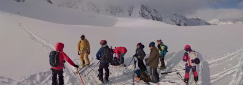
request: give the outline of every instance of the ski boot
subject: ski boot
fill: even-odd
[[[166,69],[166,66],[161,66],[158,68],[162,70]]]
[[[186,84],[187,85],[188,85],[189,79],[186,79],[185,77],[184,81]]]
[[[81,64],[81,65],[78,66],[80,67],[85,67],[86,65],[85,64]]]
[[[194,77],[195,84],[196,83],[198,82],[198,77]]]

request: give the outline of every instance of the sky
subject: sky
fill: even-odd
[[[243,18],[243,0],[214,0],[215,2],[208,3],[209,5],[204,7],[201,9],[197,9],[197,11],[191,14],[186,15],[189,17],[196,17],[209,21],[209,20],[218,19],[227,19],[232,18],[234,19]]]

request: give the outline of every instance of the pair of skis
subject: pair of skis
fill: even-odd
[[[85,84],[81,75],[81,73],[83,73],[88,67],[92,66],[94,63],[91,64],[89,66],[86,66],[81,68],[76,68],[77,69],[77,73],[79,75],[79,77],[83,85],[85,85]],[[83,69],[83,70],[82,69]],[[82,71],[81,71],[82,70]]]
[[[184,80],[180,73],[178,71],[177,74],[178,78],[184,82]],[[184,83],[186,83],[186,85],[189,85],[189,81]],[[195,83],[196,85],[200,85],[196,82]]]

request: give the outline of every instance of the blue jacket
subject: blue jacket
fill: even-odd
[[[101,59],[104,55],[104,48],[109,48],[108,45],[103,45],[98,51],[96,54],[96,59],[100,60],[100,63],[108,63],[108,61],[102,60]]]

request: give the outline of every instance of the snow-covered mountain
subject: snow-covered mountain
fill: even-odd
[[[134,77],[132,76],[134,68],[132,64],[128,65],[131,60],[138,42],[142,42],[145,46],[144,50],[147,55],[146,58],[149,56],[150,50],[148,46],[150,42],[160,39],[169,47],[169,51],[165,57],[165,61],[168,72],[175,70],[183,76],[184,74],[185,62],[182,61],[182,57],[185,52],[183,49],[186,44],[191,45],[193,50],[197,51],[198,57],[201,61],[197,68],[199,78],[198,85],[243,85],[243,51],[242,28],[243,24],[224,25],[198,26],[182,27],[170,25],[155,21],[143,19],[118,17],[107,16],[76,10],[66,8],[62,8],[46,3],[46,0],[25,0],[26,3],[18,3],[13,0],[0,0],[0,56],[0,85],[51,85],[52,81],[52,74],[49,63],[49,52],[54,49],[55,43],[60,42],[65,44],[64,50],[67,54],[76,64],[80,64],[80,59],[77,53],[77,44],[81,34],[85,34],[91,45],[91,52],[89,56],[91,63],[96,63],[81,73],[81,74],[86,85],[97,85],[99,84],[97,76],[98,64],[95,64],[99,61],[95,59],[96,53],[100,47],[99,41],[106,38],[109,46],[125,46],[128,50],[125,56],[125,64],[129,67],[126,69],[122,67],[110,66],[109,67],[111,73],[109,78],[111,82],[108,84],[115,85],[132,85]],[[75,74],[76,70],[75,68],[67,63],[65,63],[64,75],[65,81],[65,85],[80,85],[81,83],[79,76]],[[149,83],[152,85],[185,85],[181,79],[177,76],[176,71],[165,75],[159,75],[160,79],[159,83]],[[193,73],[191,73],[189,84],[194,85]],[[137,85],[144,85],[143,81],[138,82],[133,82]],[[129,73],[126,76],[125,73]]]
[[[168,13],[164,13],[160,11],[157,9],[153,8],[148,5],[144,4],[137,4],[127,5],[123,6],[115,4],[101,4],[87,1],[83,0],[52,0],[53,4],[60,7],[63,7],[75,9],[85,11],[96,13],[110,16],[123,17],[143,18],[146,19],[163,22],[169,24],[180,26],[192,26],[205,25],[209,25],[211,24],[203,20],[198,18],[188,18],[182,15],[174,13],[172,14]]]
[[[225,24],[234,24],[243,23],[243,18],[229,18],[231,19],[227,18],[229,19],[215,19],[208,21],[209,23],[214,24],[220,25]]]

